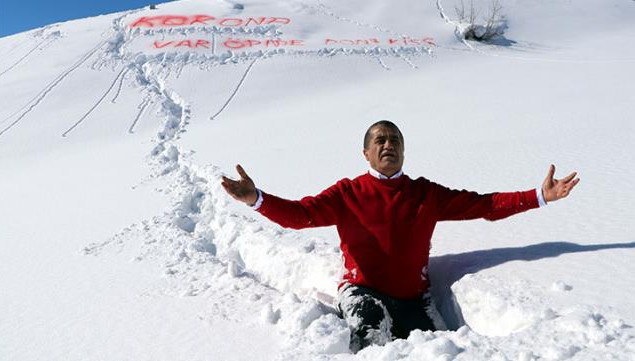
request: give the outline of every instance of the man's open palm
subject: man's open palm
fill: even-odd
[[[222,185],[229,194],[235,199],[250,205],[252,205],[256,203],[258,197],[256,188],[254,183],[241,166],[237,164],[236,169],[240,176],[240,180],[236,181],[223,176],[222,179]]]
[[[579,183],[580,179],[575,177],[578,172],[574,172],[559,180],[554,178],[555,170],[555,166],[551,165],[542,186],[542,191],[545,201],[549,202],[561,199],[567,197],[575,186]]]

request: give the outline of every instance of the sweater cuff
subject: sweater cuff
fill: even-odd
[[[543,207],[547,205],[547,202],[546,202],[542,193],[542,187],[538,187],[540,188],[536,188],[536,193],[538,201],[539,207]]]
[[[256,202],[251,206],[254,210],[258,210],[261,206],[263,202],[263,198],[262,191],[259,189],[255,189],[257,190],[257,194],[258,196]]]

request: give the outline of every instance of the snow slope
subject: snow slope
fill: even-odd
[[[550,360],[632,360],[635,356],[635,284],[633,211],[634,115],[635,3],[627,0],[590,1],[501,0],[507,26],[504,37],[491,44],[462,41],[458,35],[464,26],[453,9],[461,3],[447,0],[230,2],[190,0],[63,23],[0,39],[0,289],[0,359],[15,360],[198,360],[311,359]],[[559,176],[576,169],[583,180],[569,199],[499,222],[439,223],[433,241],[431,268],[434,296],[450,331],[413,332],[409,338],[349,354],[347,326],[336,317],[331,304],[342,269],[335,229],[284,230],[227,197],[218,181],[222,174],[236,175],[233,166],[240,161],[260,188],[291,199],[314,194],[343,177],[354,177],[367,169],[360,151],[363,131],[377,119],[391,119],[401,127],[406,139],[406,172],[450,186],[483,192],[527,189],[539,186],[550,162],[556,164]],[[479,14],[486,14],[490,3],[478,1]]]

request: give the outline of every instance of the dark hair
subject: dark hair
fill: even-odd
[[[403,135],[397,125],[392,122],[388,120],[381,120],[372,124],[367,130],[364,136],[364,141],[363,143],[364,149],[368,149],[369,144],[371,139],[371,132],[374,128],[379,127],[385,127],[391,129],[396,130],[399,135],[402,144],[404,143],[404,139]]]

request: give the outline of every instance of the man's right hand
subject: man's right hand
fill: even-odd
[[[254,183],[241,166],[237,164],[236,169],[240,176],[240,180],[236,181],[223,176],[222,177],[222,185],[227,192],[235,199],[245,203],[250,206],[253,206],[256,202],[258,198],[258,194]]]

